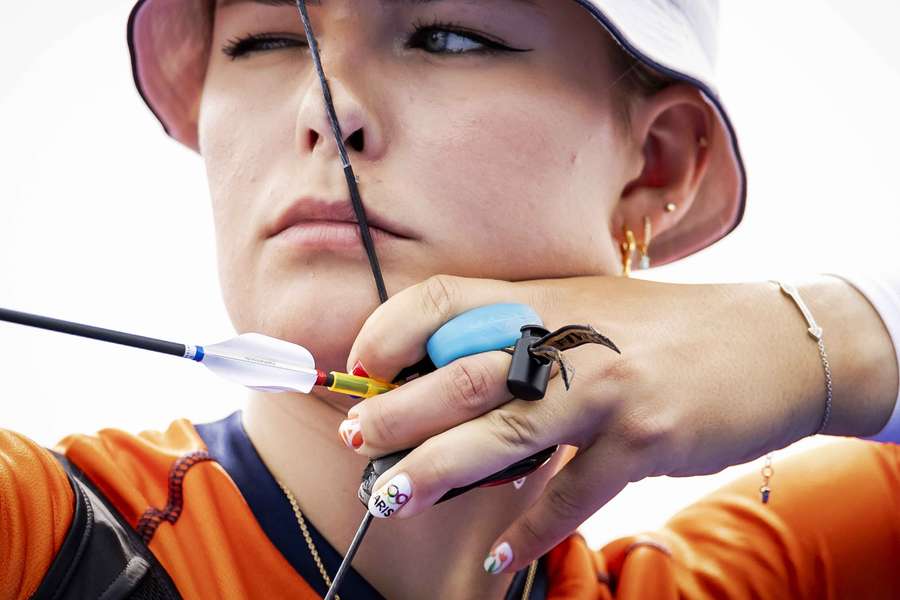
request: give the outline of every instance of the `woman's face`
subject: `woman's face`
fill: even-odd
[[[612,211],[628,179],[623,128],[611,89],[620,73],[613,71],[608,35],[579,5],[556,0],[434,0],[427,2],[392,0],[326,0],[310,3],[310,15],[375,242],[389,295],[438,273],[515,281],[613,272],[618,261],[609,226]],[[200,149],[206,164],[213,202],[222,287],[229,312],[238,331],[260,331],[308,346],[323,368],[342,368],[356,332],[378,302],[372,274],[355,225],[339,221],[352,219],[348,190],[298,13],[292,2],[219,0],[200,116]]]

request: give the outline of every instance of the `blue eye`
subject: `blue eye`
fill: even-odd
[[[456,54],[473,51],[478,51],[487,48],[484,44],[470,36],[446,30],[442,30],[430,28],[420,33],[420,45],[415,45],[411,47],[419,47],[429,53],[451,53]]]
[[[409,49],[419,49],[432,54],[452,54],[505,52],[524,52],[529,50],[513,48],[491,39],[482,34],[466,30],[453,24],[436,22],[426,26],[417,24],[406,45]]]
[[[306,42],[297,38],[285,33],[265,33],[263,34],[249,34],[243,37],[230,39],[222,48],[222,52],[233,60],[245,57],[254,52],[285,49],[290,48],[306,48]]]

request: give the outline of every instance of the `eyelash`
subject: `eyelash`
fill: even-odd
[[[435,52],[429,54],[448,55],[477,54],[490,54],[502,52],[527,52],[528,50],[509,47],[497,41],[453,23],[434,20],[432,23],[416,22],[413,26],[412,30],[407,36],[407,42],[403,45],[408,49],[423,48],[428,35],[437,32],[445,32],[464,37],[483,46],[479,49],[461,52]],[[222,48],[222,52],[233,60],[244,58],[253,52],[300,47],[306,47],[305,40],[301,41],[292,34],[284,33],[263,33],[261,34],[248,34],[244,36],[229,39]]]
[[[463,37],[482,45],[481,49],[464,52],[456,52],[434,53],[447,55],[462,54],[492,54],[502,52],[523,52],[524,50],[510,47],[494,39],[491,39],[483,34],[471,30],[457,23],[441,21],[435,18],[432,22],[416,21],[413,25],[412,29],[407,35],[408,40],[404,46],[408,49],[414,49],[423,47],[428,35],[435,32],[446,32]]]
[[[295,47],[306,46],[305,42],[301,42],[287,33],[265,33],[261,34],[248,34],[242,37],[230,38],[222,48],[222,52],[232,60],[236,60],[245,57],[253,52],[260,51],[282,49]]]

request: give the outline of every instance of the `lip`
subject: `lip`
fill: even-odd
[[[304,232],[307,237],[314,237],[321,240],[331,239],[335,241],[344,240],[351,231],[347,226],[351,225],[356,230],[357,244],[360,235],[359,228],[351,202],[347,200],[328,201],[315,198],[303,198],[292,202],[267,228],[267,239],[289,233],[293,235]],[[404,239],[414,239],[411,233],[404,227],[366,206],[366,219],[374,240],[385,239],[389,237]]]

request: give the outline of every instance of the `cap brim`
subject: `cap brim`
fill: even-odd
[[[128,20],[128,41],[135,84],[143,99],[169,135],[190,148],[198,150],[198,123],[199,107],[210,49],[214,0],[139,0],[133,8]]]

